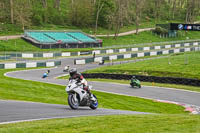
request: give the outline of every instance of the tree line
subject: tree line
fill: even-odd
[[[146,21],[155,21],[166,20],[170,21],[177,20],[183,21],[186,23],[193,23],[197,18],[200,14],[200,0],[0,0],[0,23],[8,23],[17,25],[24,29],[31,26],[40,26],[45,24],[66,25],[71,25],[81,27],[87,27],[94,28],[94,33],[97,33],[98,26],[114,30],[117,35],[121,27],[134,24],[138,29],[141,22]]]

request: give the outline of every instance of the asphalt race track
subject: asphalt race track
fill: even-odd
[[[79,116],[98,115],[124,114],[145,114],[141,112],[123,111],[118,110],[102,109],[92,110],[88,108],[81,108],[75,111],[70,109],[68,106],[62,105],[47,104],[39,103],[26,102],[12,101],[6,101],[2,100],[4,101],[0,101],[0,123],[8,122],[12,122],[24,120],[30,120],[45,119],[56,118],[75,117]],[[140,89],[134,89],[127,85],[111,83],[91,82],[88,84],[91,84],[95,90],[112,93],[125,95],[142,97],[147,98],[163,100],[172,101],[187,104],[193,105],[200,106],[200,92],[187,91],[175,89],[156,87],[152,87],[144,86]],[[55,79],[56,77],[67,73],[63,72],[64,66],[69,65],[72,69],[72,67],[76,67],[80,72],[85,70],[95,68],[100,66],[97,64],[75,65],[77,66],[73,65],[73,58],[67,58],[62,60],[62,65],[58,67],[49,69],[51,70],[49,77],[42,79],[42,74],[48,69],[27,70],[21,71],[11,72],[4,74],[7,76],[21,79],[37,81],[62,85],[67,85],[67,80]]]
[[[121,114],[148,114],[146,113],[130,111],[126,111],[107,109],[103,109],[91,110],[90,108],[86,107],[77,109],[79,110],[72,110],[69,106],[53,104],[36,103],[32,102],[14,101],[9,101],[0,100],[0,107],[1,105],[0,114],[0,124],[12,123],[25,121],[38,120],[48,119],[57,118],[77,117],[80,116],[87,116],[106,115],[111,115],[116,114],[114,115]]]

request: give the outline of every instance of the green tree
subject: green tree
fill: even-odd
[[[13,15],[14,11],[13,0],[10,0],[10,15],[12,25],[14,22],[14,13]]]
[[[32,10],[31,10],[32,8],[30,0],[15,0],[14,3],[14,19],[17,25],[21,26],[22,30],[26,29],[24,28],[27,27],[31,26],[31,20],[32,14]]]
[[[10,23],[10,8],[7,7],[10,7],[10,1],[6,0],[0,0],[0,22],[3,23]]]
[[[93,27],[95,23],[94,6],[94,2],[93,4],[92,0],[73,0],[72,6],[70,7],[72,7],[68,14],[69,16],[70,22],[71,20],[72,25],[74,25],[82,27]]]
[[[96,14],[95,27],[95,37],[96,35],[96,34],[98,26],[98,22],[100,13],[103,8],[103,6],[104,6],[106,1],[104,0],[98,0],[96,8]]]

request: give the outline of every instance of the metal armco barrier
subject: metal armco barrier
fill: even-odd
[[[135,77],[141,81],[146,82],[164,83],[171,84],[189,85],[192,86],[200,86],[200,80],[196,79],[183,78],[169,77],[164,77],[148,76],[138,75],[134,75]],[[130,80],[133,75],[118,74],[114,74],[98,73],[92,73],[86,74],[88,73],[83,73],[83,76],[86,78],[97,78],[108,79],[125,80]]]
[[[200,49],[200,47],[198,46],[194,47],[190,47],[182,48],[176,48],[165,50],[166,49],[155,51],[148,51],[144,52],[146,51],[136,53],[132,53],[120,55],[113,55],[101,57],[90,58],[74,59],[74,64],[78,65],[90,63],[95,62],[99,62],[103,60],[105,61],[108,60],[113,60],[124,59],[128,59],[138,57],[153,56],[160,55],[173,54],[185,52],[194,51],[199,51]]]
[[[143,51],[156,50],[160,50],[172,48],[189,47],[195,46],[199,46],[200,44],[200,42],[199,41],[196,41],[192,42],[183,42],[174,44],[170,44],[158,46],[153,46],[139,47],[121,48],[110,49],[98,50],[89,51],[81,52],[53,52],[35,53],[18,53],[20,52],[12,53],[7,53],[7,55],[12,57],[29,58],[45,58],[62,57],[77,56],[84,55],[93,54],[95,53],[96,55],[103,54],[123,53],[128,52],[136,52]],[[3,59],[5,59],[4,57]]]

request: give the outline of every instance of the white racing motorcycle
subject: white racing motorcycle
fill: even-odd
[[[92,109],[96,109],[98,106],[98,102],[97,97],[93,94],[92,94],[95,100],[90,100],[90,97],[88,93],[86,92],[88,91],[83,90],[83,85],[79,83],[77,83],[77,81],[73,79],[69,81],[69,83],[66,88],[66,92],[68,93],[68,102],[69,106],[73,109],[78,109],[79,106],[88,106]],[[89,89],[93,88],[91,87],[93,86],[89,86]]]

